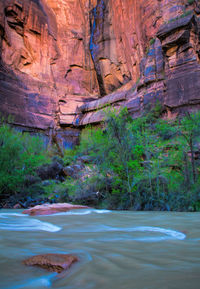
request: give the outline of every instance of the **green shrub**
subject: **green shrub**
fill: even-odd
[[[190,152],[194,153],[195,144],[200,136],[200,113],[193,114],[189,114],[175,121],[168,121],[160,119],[162,112],[162,107],[158,104],[142,117],[132,120],[129,116],[126,109],[121,109],[121,111],[111,110],[105,113],[105,125],[103,129],[88,128],[83,131],[78,152],[80,154],[88,154],[102,176],[102,181],[89,179],[85,183],[79,184],[79,195],[81,190],[100,190],[104,196],[101,207],[104,206],[117,209],[126,209],[131,208],[169,210],[197,210],[199,202],[199,195],[197,183],[199,182],[199,163],[192,157],[190,157]],[[105,186],[99,189],[98,182],[107,184],[108,175],[109,177],[109,186]]]
[[[156,39],[154,38],[150,39],[150,40],[149,44],[152,45],[155,43]]]
[[[71,149],[65,149],[64,152],[63,161],[65,166],[68,166],[75,161],[76,161],[78,153],[76,146],[75,148]]]
[[[47,161],[44,146],[42,142],[39,137],[35,137],[25,134],[18,132],[9,126],[8,124],[2,123],[0,127],[0,194],[15,194],[21,191],[25,185],[26,175],[34,175],[36,167],[42,164]]]
[[[194,0],[188,0],[188,4],[191,5],[196,1]]]
[[[12,195],[21,192],[28,193],[27,185],[31,194],[36,190],[53,200],[82,202],[86,204],[113,209],[168,210],[182,210],[200,211],[200,159],[195,155],[197,146],[200,142],[200,113],[188,113],[174,121],[168,121],[160,118],[164,109],[158,102],[153,108],[137,119],[131,119],[126,108],[105,110],[105,118],[104,125],[98,128],[88,127],[83,130],[80,139],[80,145],[71,150],[65,150],[63,158],[56,156],[52,161],[58,163],[58,167],[76,164],[76,161],[81,162],[81,157],[86,160],[87,165],[83,166],[84,170],[79,172],[79,178],[74,179],[67,176],[65,180],[55,181],[42,182],[36,175],[35,169],[48,161],[43,145],[39,138],[33,137],[17,132],[7,125],[3,123],[0,128],[0,193]]]

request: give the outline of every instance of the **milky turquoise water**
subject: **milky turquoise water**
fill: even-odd
[[[31,217],[21,214],[21,210],[0,210],[0,289],[36,288],[83,289],[91,288],[98,289],[193,289],[200,288],[200,213],[141,212],[121,212],[101,210],[78,210],[49,216]],[[80,261],[72,267],[66,275],[59,279],[56,274],[47,272],[39,268],[23,266],[22,261],[26,258],[38,254],[45,253],[71,253],[77,255]]]

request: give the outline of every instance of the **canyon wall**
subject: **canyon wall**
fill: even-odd
[[[165,106],[168,116],[186,109],[198,109],[200,105],[200,77],[199,52],[200,6],[200,1],[176,0],[66,0],[0,0],[0,110],[4,115],[13,115],[13,123],[23,130],[42,131],[53,138],[63,139],[66,145],[71,145],[77,138],[80,126],[101,122],[104,116],[103,107],[111,104],[117,107],[125,105],[133,116],[139,115],[146,106],[153,104],[158,100]]]

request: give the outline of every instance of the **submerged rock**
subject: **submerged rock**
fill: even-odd
[[[49,270],[47,271],[54,272],[61,273],[61,272],[70,268],[72,264],[78,261],[78,258],[75,256],[68,254],[44,254],[40,255],[37,255],[29,258],[23,261],[23,265],[24,264],[28,266],[37,266],[44,269]]]
[[[87,206],[68,204],[70,203],[58,203],[56,204],[50,204],[38,205],[34,207],[28,209],[24,211],[23,210],[23,214],[28,214],[32,216],[37,215],[47,215],[54,214],[56,213],[69,211],[75,209],[85,209],[89,208]]]

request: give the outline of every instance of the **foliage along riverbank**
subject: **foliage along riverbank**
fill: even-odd
[[[149,210],[200,211],[200,113],[186,114],[174,120],[165,120],[160,118],[162,110],[158,104],[153,110],[134,120],[130,118],[125,108],[118,112],[110,109],[105,112],[105,122],[102,128],[87,127],[83,130],[81,135],[80,144],[72,150],[65,150],[62,157],[53,155],[56,151],[52,152],[52,148],[46,150],[39,138],[28,136],[15,131],[6,124],[2,124],[0,128],[0,201],[2,206],[17,203],[21,208],[45,202],[72,202],[102,208],[114,209]]]

